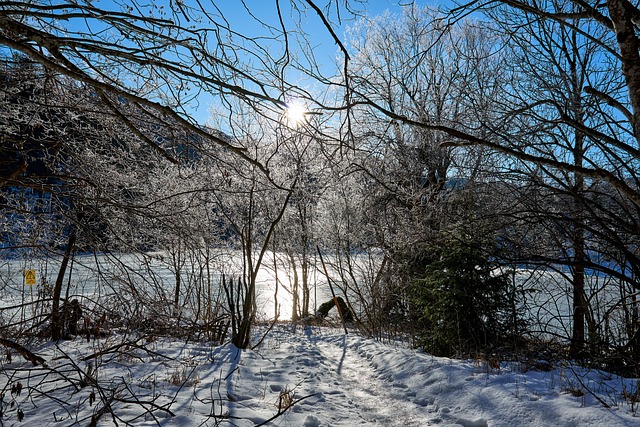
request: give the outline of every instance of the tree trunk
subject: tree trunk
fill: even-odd
[[[291,320],[295,322],[300,318],[298,309],[299,307],[299,279],[297,269],[297,265],[294,254],[289,254],[290,264],[292,268],[293,276],[293,282],[291,283],[292,301],[292,316]]]
[[[576,359],[584,356],[585,334],[586,303],[585,299],[584,286],[585,284],[584,269],[579,259],[574,267],[573,280],[573,329],[570,350],[570,357]]]
[[[75,226],[70,233],[69,238],[56,280],[53,291],[52,309],[51,318],[51,339],[56,341],[60,339],[62,335],[62,327],[60,305],[60,299],[66,270],[76,239]]]
[[[302,317],[304,318],[309,316],[310,293],[309,282],[309,271],[310,265],[306,248],[306,246],[303,250],[303,256],[301,269],[302,271]]]
[[[316,314],[316,316],[323,318],[327,317],[329,312],[333,307],[337,305],[342,317],[344,322],[353,322],[353,314],[345,302],[342,298],[338,296],[320,305]]]
[[[241,349],[245,349],[249,346],[251,334],[251,327],[255,318],[255,293],[256,273],[250,273],[249,282],[243,300],[242,317],[239,323],[237,333],[232,338],[232,343],[237,347]]]
[[[584,356],[585,344],[585,323],[588,312],[585,290],[585,262],[586,258],[585,247],[585,214],[583,204],[585,197],[585,184],[584,177],[579,173],[575,173],[571,190],[573,197],[573,228],[571,238],[574,253],[573,258],[573,330],[570,348],[570,358],[580,358]],[[570,87],[569,99],[571,104],[569,113],[577,123],[584,124],[585,116],[581,90],[584,84],[585,69],[579,69],[577,64],[581,56],[579,50],[576,31],[570,31],[571,43],[566,49],[565,54],[569,60],[570,77],[569,81]],[[583,168],[585,149],[585,135],[577,129],[574,133],[574,145],[572,151],[574,165],[579,168]]]
[[[173,265],[175,269],[174,273],[175,275],[175,289],[173,305],[174,305],[173,309],[174,314],[173,315],[177,317],[179,313],[179,307],[181,287],[181,270],[183,261],[182,259],[181,244],[179,241],[177,244],[177,249],[171,253],[172,257]]]
[[[632,124],[636,141],[640,141],[640,40],[637,34],[635,25],[633,21],[636,16],[637,9],[627,0],[607,0],[606,4],[609,11],[610,18],[613,23],[619,48],[623,74],[625,78],[628,90],[630,103],[632,108],[633,120]]]
[[[243,318],[240,323],[237,333],[232,337],[232,342],[237,348],[241,349],[245,349],[249,346],[250,338],[250,332],[252,320],[249,318]]]

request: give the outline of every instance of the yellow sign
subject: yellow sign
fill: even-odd
[[[36,274],[35,270],[25,270],[24,272],[25,280],[25,284],[30,286],[35,285],[36,285]]]

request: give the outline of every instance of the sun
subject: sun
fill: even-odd
[[[302,102],[298,101],[294,101],[286,105],[285,117],[288,125],[296,127],[301,125],[305,123],[307,119],[307,110],[305,106]]]

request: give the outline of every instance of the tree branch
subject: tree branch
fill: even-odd
[[[616,109],[622,113],[629,122],[633,124],[634,120],[633,113],[630,111],[621,103],[608,94],[602,92],[598,90],[591,86],[587,86],[583,88],[585,92],[598,98],[610,106]]]
[[[45,359],[35,354],[23,346],[13,341],[4,338],[0,338],[0,343],[6,347],[12,348],[22,355],[25,359],[31,362],[34,366],[41,365],[46,367],[47,365]]]

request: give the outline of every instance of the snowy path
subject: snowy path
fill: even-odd
[[[273,332],[258,352],[272,369],[253,358],[245,362],[255,372],[268,373],[269,390],[295,389],[296,397],[314,395],[295,405],[274,424],[286,426],[423,426],[454,427],[523,426],[540,427],[549,425],[575,427],[587,425],[636,426],[640,423],[623,411],[606,409],[587,396],[576,398],[565,390],[576,385],[565,371],[519,373],[505,369],[494,371],[475,361],[458,361],[430,356],[405,348],[391,346],[355,335],[345,335],[339,330],[300,327],[293,331],[284,328]],[[604,381],[596,374],[590,373],[594,381]],[[605,382],[598,385],[606,389]]]
[[[403,364],[411,365],[416,354],[410,350],[389,351],[390,347],[353,335],[346,335],[336,332],[326,335],[315,329],[308,328],[297,334],[294,340],[290,334],[286,334],[279,340],[276,334],[264,347],[273,346],[273,359],[269,348],[260,352],[275,365],[290,368],[269,373],[269,379],[287,383],[289,389],[297,385],[296,396],[315,395],[292,407],[290,418],[298,418],[294,415],[306,415],[304,426],[356,426],[360,425],[407,426],[451,425],[473,427],[482,427],[488,424],[482,419],[472,420],[455,416],[448,407],[438,408],[433,397],[418,392],[414,387],[424,380],[419,373],[411,372],[404,374]],[[381,354],[381,346],[388,351]],[[284,425],[289,425],[284,414]]]
[[[226,426],[249,427],[258,425],[302,427],[393,426],[400,427],[426,426],[449,427],[575,427],[588,426],[631,427],[640,425],[629,403],[623,397],[623,391],[640,390],[638,379],[624,379],[596,371],[560,366],[550,372],[524,371],[514,364],[503,364],[499,370],[489,369],[478,361],[464,361],[433,357],[410,349],[386,344],[331,328],[309,328],[278,325],[270,332],[257,350],[240,350],[229,344],[218,346],[208,343],[160,338],[146,344],[147,348],[130,347],[125,354],[112,354],[79,365],[84,370],[94,363],[96,379],[107,389],[117,390],[122,401],[110,403],[120,422],[138,427],[203,427]],[[24,414],[24,421],[37,426],[86,425],[94,412],[105,405],[103,400],[87,404],[92,388],[60,387],[48,380],[36,383],[37,376],[21,370],[31,364],[15,356],[12,361],[0,360],[0,390],[4,384],[5,400],[0,399],[0,426],[20,426],[18,411]],[[119,343],[122,337],[113,336],[89,343],[82,340],[65,341],[55,345],[47,342],[35,350],[52,368],[65,369],[69,360],[79,361],[85,356]],[[127,398],[129,391],[143,401],[154,401],[159,411],[147,412]],[[588,393],[577,394],[584,383],[612,408],[608,409]],[[23,382],[26,391],[17,395],[7,391],[19,381]],[[280,403],[284,397],[296,403],[283,412]],[[112,417],[104,416],[98,426],[113,425]],[[72,370],[70,379],[82,373]],[[40,393],[48,387],[48,395]],[[60,357],[62,351],[70,358]]]
[[[310,335],[308,341],[300,341],[285,361],[297,368],[289,374],[296,378],[294,382],[304,385],[305,392],[318,393],[317,399],[311,399],[302,402],[299,411],[311,411],[321,402],[329,404],[323,405],[327,411],[317,415],[318,420],[322,420],[324,424],[335,426],[370,425],[397,426],[425,426],[428,410],[425,406],[414,402],[415,393],[408,391],[403,383],[397,383],[383,373],[372,360],[373,355],[367,353],[359,346],[351,345],[357,338],[342,335],[324,339],[315,339]],[[349,418],[343,419],[342,414],[350,414]]]

